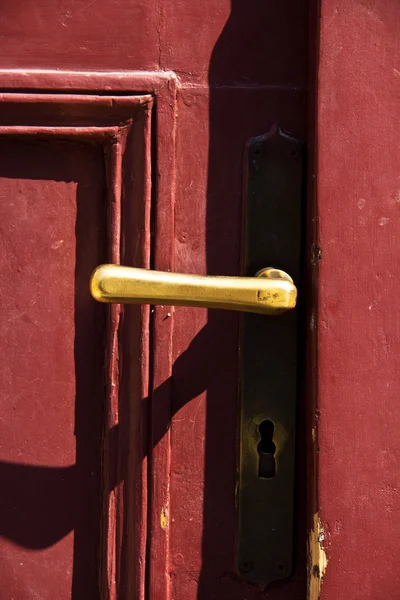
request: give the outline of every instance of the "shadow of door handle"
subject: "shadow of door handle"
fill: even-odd
[[[275,315],[296,307],[297,290],[290,276],[283,271],[273,268],[262,269],[253,277],[231,277],[201,276],[149,270],[108,264],[97,267],[91,276],[90,289],[93,297],[98,301],[106,303],[154,304],[217,308]]]

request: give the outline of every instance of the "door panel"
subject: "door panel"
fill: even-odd
[[[9,592],[20,597],[63,598],[100,597],[109,586],[108,575],[115,567],[117,554],[119,574],[125,586],[134,585],[135,577],[122,570],[120,557],[126,546],[122,533],[133,518],[140,521],[145,498],[145,450],[143,446],[142,407],[134,400],[145,395],[147,383],[148,308],[123,312],[115,307],[108,314],[103,306],[94,304],[87,283],[96,264],[122,260],[138,266],[148,266],[151,177],[150,146],[152,95],[118,96],[18,93],[1,95],[2,122],[0,126],[2,246],[2,365],[1,476],[5,492],[1,497],[2,570]],[[118,514],[123,501],[134,494],[141,499],[120,526]],[[139,533],[129,539],[130,554],[143,553],[143,535]],[[128,364],[123,371],[118,348],[122,348]],[[127,469],[135,476],[124,486]],[[124,332],[118,340],[118,327],[124,321]],[[135,233],[127,240],[124,227]]]
[[[43,142],[2,138],[0,142],[1,230],[2,283],[1,322],[2,356],[1,365],[2,391],[0,431],[2,461],[0,467],[2,484],[0,529],[4,539],[1,545],[3,586],[18,597],[27,598],[37,590],[43,598],[69,598],[71,586],[80,594],[93,594],[97,588],[97,556],[100,537],[101,495],[101,475],[100,464],[104,398],[103,373],[103,339],[105,331],[105,310],[100,306],[93,306],[87,287],[87,279],[96,263],[105,257],[104,171],[101,146],[72,142]]]

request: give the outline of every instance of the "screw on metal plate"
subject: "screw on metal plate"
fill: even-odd
[[[251,560],[245,560],[240,563],[239,568],[242,573],[249,573],[253,570],[254,564]]]

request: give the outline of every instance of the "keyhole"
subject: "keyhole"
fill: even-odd
[[[274,425],[272,421],[268,420],[263,420],[259,426],[259,432],[261,439],[258,446],[259,457],[259,465],[258,476],[265,479],[274,477],[276,473],[275,457],[276,447],[273,441]]]

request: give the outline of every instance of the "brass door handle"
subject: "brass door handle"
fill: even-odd
[[[278,314],[296,306],[297,290],[290,276],[283,271],[273,268],[262,269],[253,277],[231,277],[201,276],[157,271],[114,265],[99,265],[91,276],[90,289],[93,297],[100,302],[111,303],[153,304],[192,306],[227,309],[266,314]]]

